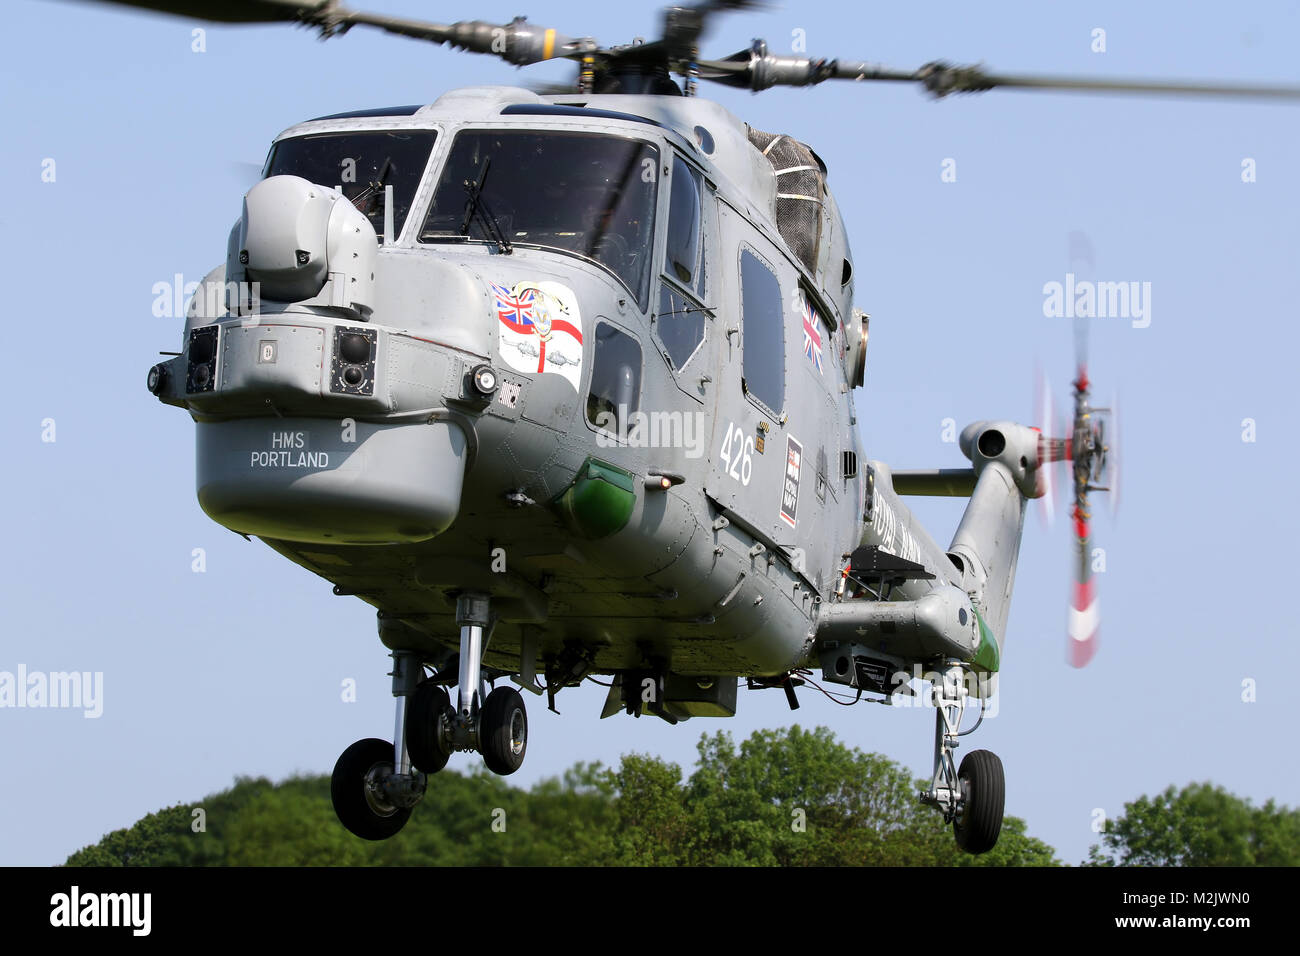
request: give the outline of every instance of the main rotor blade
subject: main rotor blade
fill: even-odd
[[[750,48],[722,60],[700,62],[700,77],[734,86],[747,87],[756,91],[779,85],[792,86],[814,85],[830,79],[918,83],[937,99],[953,93],[981,92],[997,88],[1041,89],[1090,93],[1257,98],[1300,102],[1300,86],[1278,86],[1236,83],[1164,81],[988,73],[978,65],[960,66],[936,60],[914,71],[901,71],[872,63],[770,55],[764,42],[758,41]]]
[[[579,58],[600,48],[593,38],[570,38],[552,29],[533,26],[521,17],[506,24],[493,24],[480,21],[463,21],[447,25],[354,11],[343,6],[336,0],[228,0],[94,0],[94,2],[134,7],[217,22],[237,23],[294,22],[316,27],[324,39],[344,33],[356,25],[374,27],[391,33],[497,56],[515,65],[526,65],[554,58]]]
[[[436,24],[347,10],[341,7],[325,12],[318,24],[326,36],[358,24],[375,27],[391,33],[453,46],[472,52],[496,55],[510,63],[521,66],[557,58],[579,58],[598,49],[598,43],[592,38],[572,38],[558,33],[555,29],[531,26],[522,16],[502,26],[481,21],[462,21],[447,25]]]
[[[688,56],[693,59],[700,38],[704,33],[710,18],[717,13],[753,9],[761,5],[755,0],[700,0],[691,6],[672,6],[665,9],[663,32],[660,42],[673,58]]]
[[[314,2],[299,0],[93,0],[98,3],[108,3],[215,22],[234,23],[300,22],[305,14],[316,12],[328,6],[328,0],[318,0]]]
[[[922,73],[930,72],[920,79],[935,96],[942,96],[952,92],[976,92],[997,88],[1041,89],[1088,93],[1113,93],[1142,95],[1249,98],[1300,100],[1300,87],[1260,85],[1247,83],[1222,83],[1179,81],[1156,81],[1139,78],[1098,79],[1089,77],[998,74],[985,73],[979,66],[955,67],[937,61],[922,68]]]

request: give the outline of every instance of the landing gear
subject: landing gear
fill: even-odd
[[[514,688],[500,687],[490,692],[480,717],[479,740],[485,764],[491,772],[501,775],[509,775],[519,769],[525,757],[527,742],[527,718],[524,702],[520,694]]]
[[[475,750],[481,753],[488,769],[499,775],[508,775],[519,769],[525,756],[527,740],[527,715],[522,697],[514,688],[500,687],[487,694],[482,675],[482,656],[485,629],[490,628],[489,599],[486,595],[465,594],[458,597],[456,612],[460,633],[460,660],[457,704],[448,735],[450,745],[458,750]]]
[[[425,792],[426,776],[444,769],[453,751],[480,751],[489,770],[500,775],[512,774],[522,766],[527,746],[527,715],[522,697],[513,687],[500,687],[487,694],[481,670],[485,631],[491,627],[488,596],[468,593],[457,599],[457,622],[460,627],[460,654],[456,705],[442,683],[422,679],[424,668],[420,653],[404,650],[394,651],[393,688],[396,704],[393,744],[373,738],[356,742],[338,760],[331,781],[331,795],[338,818],[349,831],[367,840],[388,839],[400,830]]]
[[[391,837],[405,825],[415,804],[423,797],[426,784],[425,774],[412,767],[406,740],[407,700],[417,685],[422,669],[418,655],[408,651],[394,652],[393,693],[397,700],[394,743],[372,738],[356,742],[339,757],[331,777],[331,797],[338,818],[349,831],[364,839],[379,840]]]
[[[438,684],[425,680],[417,686],[407,705],[407,746],[413,765],[426,774],[436,773],[445,767],[452,751],[449,740],[451,724],[455,717],[447,690]]]
[[[935,807],[942,812],[946,823],[952,823],[957,844],[965,851],[976,854],[987,852],[996,845],[1004,817],[1005,781],[1002,763],[992,751],[976,750],[968,754],[957,768],[954,754],[964,733],[960,729],[967,699],[966,669],[960,661],[948,661],[940,681],[933,688],[936,717],[934,770],[931,788],[919,794],[921,802]]]
[[[361,838],[374,841],[386,839],[400,831],[409,818],[413,804],[401,807],[385,789],[385,783],[394,776],[393,745],[381,739],[371,738],[358,741],[344,751],[336,763],[331,780],[331,797],[338,818],[349,831]]]
[[[953,825],[956,841],[963,850],[975,854],[987,852],[996,845],[1003,822],[1005,781],[1002,763],[995,753],[985,750],[975,750],[963,758],[959,772],[959,779],[962,792],[962,808]]]

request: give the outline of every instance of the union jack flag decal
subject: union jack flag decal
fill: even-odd
[[[531,287],[523,289],[519,295],[515,295],[506,287],[493,283],[492,287],[496,301],[498,319],[517,331],[524,331],[533,324],[532,308],[536,298],[535,290]]]
[[[807,295],[801,293],[800,297],[803,331],[804,354],[813,361],[819,374],[824,374],[822,356],[821,321],[820,316],[810,302]]]

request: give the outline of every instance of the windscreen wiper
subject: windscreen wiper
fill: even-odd
[[[459,231],[461,235],[468,236],[469,225],[476,217],[489,239],[495,243],[503,254],[511,254],[512,245],[501,228],[499,222],[491,212],[483,196],[483,192],[489,171],[491,158],[484,159],[483,169],[477,181],[464,180],[464,185],[469,197],[467,201],[465,213]]]
[[[385,159],[385,161],[378,174],[377,178],[367,184],[365,188],[357,193],[351,200],[353,204],[358,210],[363,211],[362,204],[366,202],[374,195],[381,193],[385,186],[392,164],[391,157]]]

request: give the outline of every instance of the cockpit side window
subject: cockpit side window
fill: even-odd
[[[653,319],[654,330],[674,370],[680,370],[686,366],[702,344],[706,333],[706,316],[702,307],[690,298],[684,295],[669,283],[665,282],[661,284],[658,307]]]
[[[701,177],[681,157],[675,156],[672,170],[670,204],[665,263],[665,271],[690,291],[700,297],[704,295],[704,271],[703,264]]]
[[[706,335],[706,317],[702,303],[705,295],[706,261],[704,237],[704,185],[701,175],[680,157],[675,155],[672,168],[668,223],[663,271],[672,281],[662,281],[656,311],[653,319],[655,332],[673,368],[678,371],[685,367],[698,350]]]
[[[640,344],[633,338],[607,322],[598,322],[595,327],[591,377],[586,407],[587,420],[599,429],[626,439],[630,425],[629,419],[639,408],[642,368],[642,356]]]

